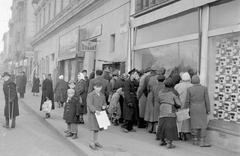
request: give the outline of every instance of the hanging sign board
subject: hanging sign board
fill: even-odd
[[[82,41],[81,44],[81,50],[85,52],[96,52],[97,50],[97,42],[86,41]]]

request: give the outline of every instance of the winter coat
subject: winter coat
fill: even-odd
[[[152,71],[150,74],[151,75],[147,75],[144,81],[144,90],[143,91],[146,96],[148,96],[148,95],[150,91],[148,87],[150,80],[150,78],[156,76],[157,74],[157,73]]]
[[[52,101],[52,109],[56,108],[54,106],[54,97],[53,88],[52,81],[48,79],[46,79],[43,81],[42,88],[42,96],[41,100],[40,111],[42,110],[42,104],[46,101],[46,97],[50,98],[48,99]]]
[[[20,80],[21,75],[17,75],[16,78],[16,80],[17,92],[19,92]]]
[[[40,79],[35,77],[33,79],[33,83],[32,92],[35,93],[39,93],[40,81]]]
[[[60,79],[56,84],[54,91],[55,95],[55,101],[58,102],[66,102],[67,98],[68,83],[64,80],[62,79]]]
[[[5,117],[9,118],[9,107],[8,102],[9,104],[9,98],[13,103],[14,104],[13,111],[13,117],[19,116],[18,98],[17,94],[16,85],[14,82],[9,79],[9,80],[4,82],[3,87],[4,96],[5,100],[4,115]],[[11,104],[10,110],[12,111],[12,106]],[[10,99],[9,96],[9,90],[10,92]],[[10,114],[11,116],[11,113]]]
[[[182,104],[180,109],[181,109],[185,108],[185,104],[187,93],[187,88],[191,87],[193,85],[189,82],[182,81],[182,82],[178,84],[175,86],[175,90],[179,93],[179,97]],[[190,123],[190,119],[186,119],[188,120],[181,121],[177,123],[178,127],[178,131],[181,132],[190,132],[191,130]]]
[[[96,131],[100,130],[100,129],[97,122],[94,112],[97,110],[100,111],[102,110],[102,106],[106,106],[106,102],[105,97],[101,92],[99,96],[95,91],[93,91],[87,95],[87,105],[89,110],[88,113],[88,122],[89,130],[92,131]]]
[[[110,94],[111,93],[109,81],[105,79],[101,76],[97,76],[96,78],[90,80],[88,91],[88,94],[94,90],[94,83],[95,81],[99,81],[103,83],[102,90],[101,88],[101,93],[103,93],[105,97],[108,97]]]
[[[188,88],[187,91],[186,103],[185,108],[190,108],[190,119],[191,127],[192,129],[196,129],[207,128],[207,112],[210,112],[210,102],[208,92],[208,88],[205,86],[200,85],[202,84],[194,84],[193,86]]]
[[[67,123],[75,123],[75,124],[79,123],[79,106],[80,108],[79,98],[76,96],[71,97],[73,98],[68,98],[66,104],[64,108],[64,113],[63,118],[66,122]]]
[[[145,79],[146,75],[145,73],[140,79],[139,84],[139,86],[137,92],[137,97],[139,100],[139,116],[140,118],[144,118],[145,111],[147,99],[145,94],[143,94],[144,84]]]
[[[110,73],[104,72],[103,74],[103,78],[107,80],[108,80],[109,83],[112,78],[109,74]]]
[[[85,80],[81,79],[81,80],[77,82],[75,89],[76,91],[75,95],[78,97],[81,97],[81,101],[80,105],[79,110],[80,115],[88,113],[87,112],[87,94],[88,90],[87,83]]]
[[[123,113],[123,118],[126,120],[138,120],[138,106],[136,93],[135,86],[135,82],[129,79],[127,79],[126,81],[125,79],[124,88],[123,86],[124,97],[123,110],[122,115]],[[132,106],[131,106],[128,104],[132,103]]]
[[[19,93],[25,93],[26,89],[26,85],[27,81],[26,75],[21,75],[19,79],[19,88],[18,89]]]

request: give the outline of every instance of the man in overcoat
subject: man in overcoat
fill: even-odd
[[[135,80],[138,76],[138,73],[136,69],[134,69],[129,72],[130,76],[130,78],[126,80],[125,81],[123,89],[124,95],[123,112],[123,118],[124,120],[122,126],[122,131],[126,133],[131,132],[136,132],[135,128],[134,130],[133,127],[134,123],[138,120],[138,107],[136,91],[135,84]]]
[[[20,94],[20,98],[24,98],[24,96],[26,89],[27,79],[25,73],[26,72],[21,72],[21,75],[19,81],[19,89],[18,90]]]
[[[5,100],[4,114],[6,122],[6,124],[2,127],[9,128],[10,125],[12,127],[10,128],[15,128],[16,124],[16,116],[19,116],[18,98],[17,94],[16,85],[10,78],[10,74],[7,72],[5,72],[3,76],[4,83],[3,85],[3,89]],[[9,118],[10,120],[12,116],[12,123],[13,124],[9,125]],[[9,103],[10,105],[10,110],[9,109]],[[9,110],[10,112],[10,114],[9,115]]]

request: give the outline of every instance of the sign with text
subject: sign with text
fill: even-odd
[[[87,51],[88,52],[96,52],[97,50],[97,42],[86,41],[82,41],[81,44],[81,50],[85,52]]]

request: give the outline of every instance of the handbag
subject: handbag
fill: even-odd
[[[51,100],[47,100],[43,103],[42,107],[42,111],[46,113],[50,113],[52,107],[52,103]]]
[[[183,121],[189,119],[190,118],[189,113],[189,109],[183,109],[181,110],[180,110],[177,112],[176,113],[178,123],[179,121]]]

